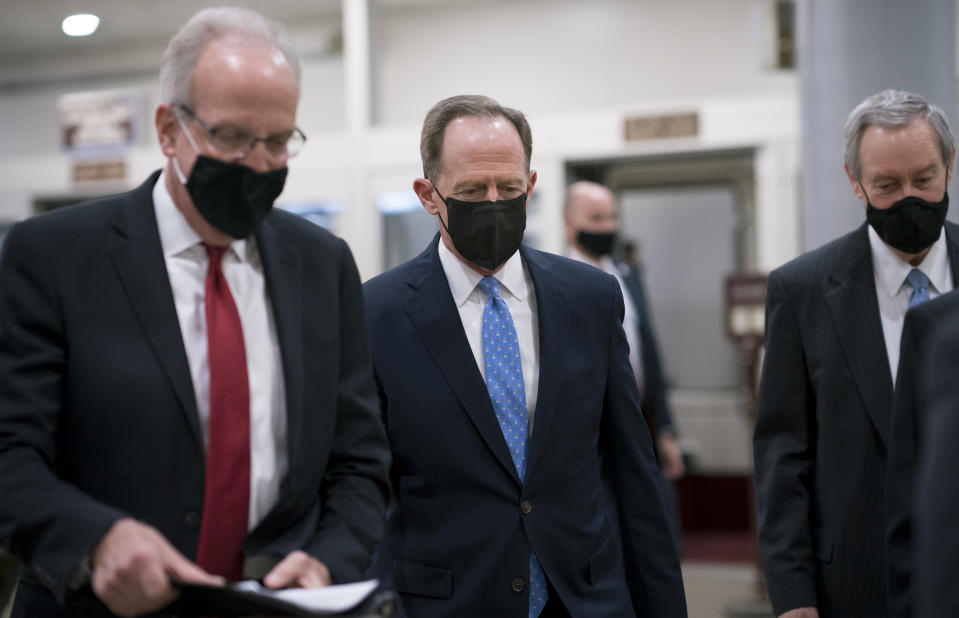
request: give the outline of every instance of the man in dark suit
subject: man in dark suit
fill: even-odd
[[[767,292],[765,355],[754,441],[759,539],[769,595],[776,613],[791,616],[887,615],[884,561],[884,501],[886,458],[893,391],[903,319],[909,305],[952,289],[959,262],[959,228],[945,221],[948,185],[954,156],[953,142],[943,112],[918,96],[900,91],[884,91],[868,98],[850,113],[845,129],[845,169],[855,195],[865,203],[867,222],[856,230],[771,272]]]
[[[953,311],[930,334],[927,362],[928,372],[921,384],[925,405],[920,425],[921,449],[919,457],[917,487],[917,505],[915,519],[915,575],[912,586],[915,600],[914,615],[926,617],[959,616],[959,588],[956,584],[956,574],[959,570],[959,495],[956,472],[959,467],[959,451],[956,447],[959,430],[959,318]]]
[[[681,478],[686,470],[667,399],[666,384],[663,377],[658,344],[652,325],[652,321],[639,268],[614,260],[612,254],[619,230],[619,218],[615,195],[608,187],[589,181],[578,181],[568,187],[564,204],[564,219],[568,257],[591,265],[615,277],[623,293],[625,310],[623,323],[629,348],[629,360],[640,390],[642,409],[655,440],[656,450],[664,479],[664,497],[670,517],[671,530],[677,547],[681,545],[680,523],[675,489],[671,482]]]
[[[383,413],[392,448],[395,501],[388,525],[394,582],[408,616],[685,616],[685,601],[678,560],[669,532],[649,435],[642,418],[622,325],[623,298],[615,279],[586,265],[521,246],[527,204],[537,176],[529,167],[532,138],[524,115],[483,96],[457,96],[440,102],[427,113],[420,141],[424,173],[413,186],[426,211],[438,217],[440,232],[420,256],[366,283],[367,319]]]
[[[271,208],[285,180],[287,160],[304,141],[294,123],[299,93],[298,63],[273,24],[249,10],[225,8],[201,11],[173,37],[164,58],[155,124],[167,166],[132,192],[24,221],[6,236],[0,270],[0,541],[24,559],[26,567],[15,602],[14,616],[134,615],[158,610],[177,597],[168,576],[209,584],[242,577],[264,577],[268,587],[312,587],[359,578],[382,534],[389,454],[378,412],[362,312],[362,289],[347,245],[309,222]]]
[[[920,449],[920,437],[929,403],[925,386],[931,366],[926,362],[928,353],[942,322],[959,311],[959,289],[911,309],[906,315],[901,342],[901,351],[889,434],[887,484],[886,491],[888,595],[890,615],[897,617],[912,616],[915,610],[913,583],[916,563],[913,553],[916,494],[916,478]]]
[[[667,398],[667,390],[657,343],[639,269],[613,259],[612,254],[619,230],[619,219],[615,195],[605,186],[590,181],[580,181],[568,186],[564,206],[564,221],[568,251],[567,256],[600,269],[616,278],[624,294],[625,308],[624,327],[630,348],[629,353],[630,362],[640,387],[642,409],[649,418],[663,472],[668,479],[676,480],[684,474],[685,468]]]

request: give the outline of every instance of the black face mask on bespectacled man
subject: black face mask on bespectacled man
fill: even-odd
[[[436,183],[431,180],[434,189],[447,206],[448,225],[439,217],[458,253],[472,263],[487,270],[493,271],[508,260],[520,247],[526,224],[526,208],[527,192],[509,200],[485,201],[465,201],[452,198],[445,198],[436,187]]]
[[[948,210],[948,192],[944,192],[943,198],[938,202],[928,202],[916,196],[906,196],[885,209],[878,209],[872,205],[860,181],[860,186],[867,199],[867,220],[883,241],[888,245],[905,253],[913,255],[920,253],[935,242],[940,235]]]
[[[202,154],[178,114],[177,119],[194,150],[198,156],[187,180],[174,156],[172,160],[180,182],[184,185],[198,211],[210,225],[236,239],[249,237],[271,210],[276,199],[282,192],[287,174],[287,167],[264,172],[259,172],[239,163],[222,161]]]

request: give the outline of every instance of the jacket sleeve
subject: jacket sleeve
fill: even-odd
[[[364,318],[363,299],[359,277],[352,255],[342,240],[342,261],[339,290],[341,325],[340,366],[337,418],[332,449],[321,490],[322,511],[317,530],[307,549],[330,569],[334,582],[344,582],[360,579],[368,566],[372,553],[383,537],[385,525],[385,510],[390,491],[388,477],[390,452],[381,418]]]
[[[759,545],[770,599],[776,616],[795,607],[816,607],[814,543],[810,522],[816,434],[815,419],[815,397],[807,370],[799,325],[781,276],[775,270],[770,276],[767,288],[765,351],[754,437],[754,458]]]
[[[55,274],[49,257],[57,249],[47,246],[42,227],[27,222],[14,227],[6,237],[0,262],[0,496],[0,542],[22,558],[42,582],[62,601],[68,586],[85,558],[116,520],[124,516],[122,512],[101,503],[58,477],[58,420],[62,412],[69,347],[63,330]]]
[[[677,550],[673,542],[659,480],[660,473],[653,452],[652,442],[640,410],[638,389],[628,359],[628,348],[622,324],[624,309],[622,291],[614,278],[609,277],[613,298],[609,320],[611,332],[608,354],[608,378],[600,437],[604,460],[604,472],[618,511],[617,517],[622,538],[624,563],[632,601],[638,616],[686,616],[687,610]]]

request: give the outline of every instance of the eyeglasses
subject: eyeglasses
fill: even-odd
[[[175,106],[199,125],[208,134],[210,143],[222,154],[238,158],[242,158],[251,152],[258,142],[263,142],[269,154],[275,157],[292,157],[299,153],[306,141],[306,135],[298,128],[294,128],[292,132],[284,132],[264,137],[259,137],[245,130],[232,126],[212,127],[202,120],[188,107],[184,105]]]

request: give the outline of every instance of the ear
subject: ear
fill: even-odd
[[[951,178],[956,150],[954,147],[951,153],[947,167],[947,177],[946,182],[947,188]]]
[[[170,157],[175,155],[176,141],[176,137],[180,130],[179,124],[176,119],[175,113],[171,105],[164,103],[160,103],[157,107],[155,113],[155,125],[161,150],[165,156]]]
[[[527,199],[526,203],[527,209],[533,193],[533,189],[537,178],[537,173],[535,170],[531,170],[529,175],[529,179],[527,189]]]
[[[865,202],[868,200],[862,189],[861,183],[854,176],[848,166],[844,164],[844,169],[846,173],[848,179],[856,197]]]
[[[425,210],[432,215],[438,215],[440,209],[438,204],[438,200],[431,181],[425,178],[416,178],[413,183],[413,189]]]

